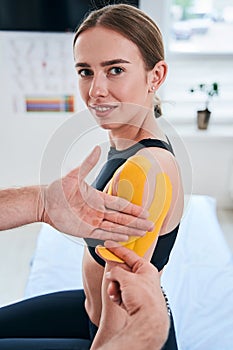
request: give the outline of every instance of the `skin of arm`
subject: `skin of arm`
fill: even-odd
[[[121,239],[125,241],[136,231],[139,236],[144,235],[147,229],[152,226],[151,222],[147,220],[148,213],[139,206],[134,206],[126,201],[121,199],[116,201],[116,198],[94,189],[85,182],[85,178],[98,161],[100,154],[100,148],[96,147],[81,165],[63,178],[58,180],[47,186],[35,186],[0,190],[0,230],[4,230],[36,222],[44,222],[49,224],[58,230],[65,233],[80,237],[86,237],[106,239],[111,237],[115,241]]]
[[[134,252],[113,242],[106,242],[105,244],[111,252],[124,261],[124,264],[115,263],[111,263],[111,269],[106,275],[108,285],[107,290],[108,295],[111,301],[126,311],[128,317],[124,328],[113,336],[111,340],[101,346],[98,350],[108,350],[128,349],[133,346],[134,349],[139,350],[143,349],[152,350],[161,349],[167,339],[170,322],[165,301],[161,291],[159,275],[157,269],[151,264],[138,256]]]
[[[39,186],[33,186],[29,187],[17,188],[5,189],[0,191],[0,230],[5,230],[28,224],[35,222],[40,221],[40,210],[43,188]]]

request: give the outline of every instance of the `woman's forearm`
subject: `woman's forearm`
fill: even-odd
[[[29,186],[31,187],[14,188],[2,190],[0,192],[0,230],[4,230],[31,223],[40,221],[42,216],[43,208],[43,187],[37,186]]]

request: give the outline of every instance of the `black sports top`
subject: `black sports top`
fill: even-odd
[[[103,190],[114,174],[117,169],[130,157],[137,153],[141,149],[147,147],[156,147],[164,149],[174,154],[171,144],[168,139],[168,143],[160,140],[154,139],[144,139],[132,146],[124,150],[119,151],[112,147],[110,148],[107,161],[101,170],[99,174],[94,182],[92,186],[99,190]],[[160,272],[167,263],[177,235],[179,227],[177,224],[177,227],[170,232],[164,235],[159,236],[156,246],[151,259],[151,262]],[[92,256],[96,262],[103,266],[105,265],[105,261],[98,256],[95,251],[95,247],[99,244],[103,244],[103,241],[94,239],[88,239],[90,238],[84,240],[87,242],[89,251]]]

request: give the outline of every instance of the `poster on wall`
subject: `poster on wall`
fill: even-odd
[[[50,33],[28,32],[1,32],[1,48],[2,64],[4,67],[10,101],[11,107],[13,113],[38,114],[49,114],[54,115],[58,113],[72,113],[77,111],[77,77],[74,66],[72,47],[73,33]]]

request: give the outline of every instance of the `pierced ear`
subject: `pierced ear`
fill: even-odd
[[[166,62],[162,60],[158,62],[151,71],[150,74],[150,83],[151,89],[153,92],[159,88],[165,80],[167,73],[168,68]],[[153,86],[153,90],[152,88]]]

